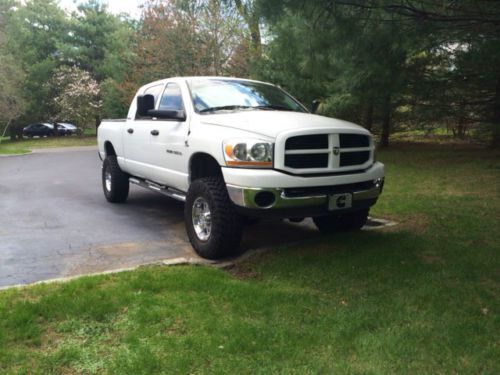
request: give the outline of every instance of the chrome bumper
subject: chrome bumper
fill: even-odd
[[[243,187],[227,184],[227,188],[229,196],[233,203],[241,207],[252,209],[259,209],[263,210],[276,209],[301,208],[308,207],[327,206],[329,196],[328,194],[294,197],[289,197],[285,195],[285,189],[275,188],[257,188]],[[352,195],[352,202],[375,200],[382,193],[384,178],[380,178],[373,181],[373,187],[367,190],[355,191],[349,191]]]

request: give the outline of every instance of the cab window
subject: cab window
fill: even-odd
[[[161,98],[159,106],[159,110],[184,110],[183,102],[182,97],[181,90],[178,84],[174,83],[169,83],[166,87]]]

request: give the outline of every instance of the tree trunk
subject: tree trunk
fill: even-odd
[[[244,20],[247,25],[250,32],[252,47],[252,51],[254,59],[259,59],[262,55],[262,45],[260,29],[259,24],[259,17],[256,9],[256,5],[251,2],[248,5],[243,3],[241,0],[235,0],[235,4],[238,11],[241,16]]]
[[[252,45],[255,59],[259,59],[262,55],[262,51],[261,36],[259,25],[259,19],[254,14],[249,24],[250,32],[251,33]]]
[[[381,147],[388,147],[389,145],[390,130],[391,122],[391,114],[392,110],[391,105],[391,96],[389,95],[388,94],[385,100],[384,110],[382,122],[382,128],[380,144]]]
[[[495,94],[494,108],[494,112],[492,122],[493,129],[492,130],[492,137],[491,148],[500,148],[500,76],[497,78]]]
[[[23,138],[23,133],[22,126],[21,128],[15,120],[11,125],[9,129],[9,132],[11,141],[22,140]]]
[[[461,116],[458,120],[457,126],[457,130],[456,135],[459,137],[457,138],[464,139],[465,137],[465,119]]]
[[[9,119],[7,122],[5,127],[1,136],[2,138],[0,138],[0,144],[1,142],[3,137],[5,137],[5,135],[6,133],[9,128],[10,124],[12,120],[13,119]]]
[[[373,102],[371,101],[365,106],[364,113],[363,125],[367,130],[371,131],[372,130],[373,122],[373,113],[374,109]]]
[[[453,136],[460,138],[458,139],[463,139],[465,138],[467,122],[466,124],[466,102],[467,101],[463,100],[460,103],[460,107],[461,109],[459,113],[458,118],[456,125],[456,131]]]

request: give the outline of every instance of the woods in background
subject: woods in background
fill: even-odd
[[[445,128],[458,138],[475,137],[498,147],[500,142],[500,3],[488,1],[440,1],[270,0],[197,0],[145,1],[140,20],[111,14],[97,1],[92,0],[78,7],[78,11],[68,16],[53,0],[0,1],[0,127],[11,123],[13,137],[27,123],[52,119],[77,122],[79,127],[92,126],[89,114],[89,102],[97,122],[100,117],[123,117],[136,88],[153,80],[172,76],[195,75],[226,75],[266,80],[280,85],[307,105],[314,99],[321,99],[320,113],[358,123],[379,135],[381,145],[387,146],[392,133],[410,130],[428,131],[437,128]],[[55,85],[64,73],[79,73],[88,80],[78,94],[93,100],[68,100]]]

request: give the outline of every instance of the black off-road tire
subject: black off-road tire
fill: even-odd
[[[104,194],[108,202],[119,203],[125,202],[128,196],[129,192],[129,175],[125,173],[121,170],[117,161],[116,156],[107,156],[104,161],[102,167],[102,183]],[[109,173],[111,180],[111,185],[108,189],[106,182],[106,174]]]
[[[343,214],[338,213],[334,214],[325,216],[313,217],[313,221],[320,232],[324,234],[329,234],[337,232],[354,231],[359,230],[366,224],[369,212],[369,209],[362,210]]]
[[[186,198],[184,214],[185,218],[185,223],[188,237],[195,251],[202,257],[208,259],[217,259],[236,255],[240,253],[239,245],[241,241],[243,225],[242,218],[237,213],[233,204],[229,198],[225,184],[222,178],[218,177],[208,177],[195,180],[192,182],[187,194]],[[205,240],[201,240],[198,236],[194,227],[193,218],[193,205],[198,198],[202,198],[209,205],[211,220],[211,229],[209,237]]]

